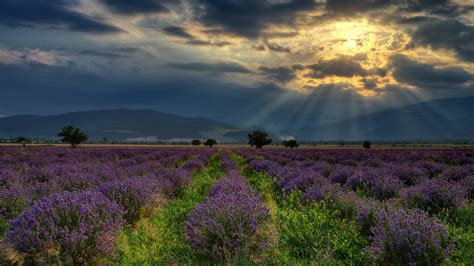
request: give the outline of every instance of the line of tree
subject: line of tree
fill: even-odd
[[[56,135],[61,138],[61,142],[65,143],[69,143],[71,146],[71,148],[78,148],[80,144],[81,144],[86,141],[87,141],[88,137],[86,133],[82,132],[79,128],[76,128],[72,126],[66,126]]]
[[[18,137],[14,140],[16,144],[17,143],[22,144],[23,147],[26,147],[26,145],[31,143],[31,140],[29,138],[21,136],[22,137]]]
[[[248,134],[247,139],[248,137],[248,143],[250,146],[254,146],[258,149],[262,149],[263,147],[267,145],[272,144],[272,139],[270,138],[269,137],[268,133],[264,131],[255,131],[253,132]]]
[[[284,141],[282,143],[283,146],[284,144],[285,148],[289,148],[291,149],[296,148],[300,145],[299,144],[296,139],[292,139]]]
[[[215,139],[207,139],[204,143],[205,146],[209,146],[211,148],[218,143],[217,142]]]

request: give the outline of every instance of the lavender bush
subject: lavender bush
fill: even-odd
[[[371,228],[373,236],[369,239],[373,242],[366,250],[373,262],[377,264],[390,265],[438,265],[448,257],[451,251],[452,245],[449,239],[446,227],[420,210],[416,210],[409,212],[402,209],[393,209],[385,210],[381,209],[377,214],[377,224]]]
[[[206,163],[200,158],[197,157],[187,161],[182,167],[184,169],[188,169],[186,170],[192,171],[202,169],[205,165]]]
[[[401,181],[396,177],[395,177],[390,169],[380,168],[365,168],[360,169],[352,176],[348,180],[346,184],[348,187],[355,191],[358,190],[371,196],[377,199],[383,200],[391,198],[397,195],[399,191],[403,187]]]
[[[259,226],[263,223],[267,222],[269,218],[269,212],[255,192],[248,188],[236,191],[235,188],[241,188],[246,182],[240,177],[233,177],[220,182],[211,190],[211,194],[189,214],[186,224],[186,237],[191,246],[202,254],[215,260],[229,260],[252,250],[253,249],[259,249],[265,246],[264,240],[259,240],[258,235]]]
[[[440,179],[434,179],[432,180],[427,180],[421,184],[404,189],[401,193],[405,204],[410,207],[422,209],[432,214],[435,214],[443,212],[448,212],[454,210],[462,205],[465,200],[466,191],[462,189],[459,185]]]
[[[103,184],[96,189],[103,194],[109,199],[117,203],[124,211],[124,219],[127,223],[134,224],[140,217],[141,210],[148,204],[150,204],[159,196],[162,187],[166,187],[167,180],[151,178],[138,177],[131,179]]]
[[[6,233],[3,248],[12,248],[21,254],[27,264],[47,264],[53,261],[59,261],[63,264],[91,264],[101,257],[113,254],[115,241],[117,235],[123,226],[122,211],[120,207],[97,192],[65,192],[42,198],[12,221],[8,232]]]

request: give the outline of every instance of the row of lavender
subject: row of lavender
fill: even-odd
[[[269,221],[269,211],[258,195],[249,185],[241,175],[239,167],[226,151],[222,151],[220,156],[222,169],[227,173],[226,177],[219,180],[213,185],[206,199],[200,204],[190,213],[186,222],[186,237],[190,245],[200,254],[217,261],[234,261],[241,257],[245,257],[251,254],[260,255],[267,245],[267,241],[261,234],[262,230]]]
[[[463,217],[457,217],[459,211],[467,208],[472,210],[472,202],[474,194],[474,152],[470,150],[386,150],[370,151],[348,150],[304,151],[266,151],[256,152],[248,150],[239,150],[239,154],[245,157],[251,168],[257,171],[264,171],[276,180],[282,195],[288,195],[295,191],[302,192],[302,204],[324,201],[333,204],[345,217],[354,218],[358,223],[361,234],[366,235],[371,244],[366,249],[367,255],[377,263],[414,263],[436,264],[449,257],[454,243],[449,237],[445,222]],[[471,226],[473,221],[466,222]]]
[[[59,148],[39,149],[11,149],[1,150],[0,163],[0,220],[9,221],[9,227],[2,245],[7,260],[14,261],[50,263],[58,260],[62,263],[84,264],[113,253],[115,238],[125,224],[134,224],[140,217],[142,210],[160,199],[172,198],[180,195],[191,182],[191,171],[203,168],[212,155],[214,151],[186,149],[87,149],[75,150]]]

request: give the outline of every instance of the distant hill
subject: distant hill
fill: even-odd
[[[117,110],[110,110],[75,112],[58,115],[45,116],[23,115],[0,118],[0,137],[9,137],[24,136],[42,138],[55,139],[57,134],[65,125],[72,125],[80,128],[88,134],[90,140],[100,140],[106,136],[109,140],[152,141],[162,140],[175,141],[197,139],[214,138],[222,142],[236,142],[244,140],[248,132],[234,126],[203,118],[188,118],[166,113],[149,110],[134,110],[121,109]]]
[[[366,139],[379,140],[389,140],[442,139],[474,139],[474,97],[467,97],[465,98],[452,98],[435,100],[387,110],[372,113],[349,118],[335,123],[314,127],[307,127],[296,130],[295,135],[302,139],[311,140],[336,140],[340,139],[353,140],[362,140]]]

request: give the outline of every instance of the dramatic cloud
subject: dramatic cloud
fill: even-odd
[[[105,4],[113,11],[122,14],[129,15],[142,14],[153,13],[168,12],[169,10],[165,7],[164,3],[170,2],[169,1],[157,0],[142,0],[138,1],[122,0],[100,0]]]
[[[293,25],[297,16],[300,12],[314,9],[317,5],[316,1],[312,0],[297,0],[279,1],[263,0],[259,1],[251,0],[242,0],[238,1],[232,0],[193,0],[196,19],[203,24],[209,27],[220,27],[224,30],[234,34],[250,38],[255,38],[262,34],[263,30],[271,24]]]
[[[438,98],[474,95],[474,2],[466,0],[220,0],[0,0],[0,114],[33,113],[38,114],[104,108],[149,108],[185,115],[202,116],[224,121],[271,127],[302,127],[331,122],[361,113]]]
[[[32,50],[28,50],[24,52],[19,51],[11,50],[0,49],[0,64],[14,65],[31,64],[41,64],[51,66],[62,66],[71,63],[70,58],[62,53],[55,51],[44,51],[37,49]]]
[[[176,26],[172,26],[170,27],[166,27],[162,29],[163,32],[168,35],[182,38],[191,39],[195,39],[195,37],[189,33],[187,31],[185,28]]]
[[[349,14],[354,14],[357,12],[363,12],[381,8],[389,6],[393,1],[391,0],[361,0],[357,1],[335,0],[327,0],[326,5],[327,10],[331,12]]]
[[[232,63],[218,63],[214,64],[208,63],[192,62],[190,63],[174,63],[167,65],[171,68],[183,70],[187,70],[201,72],[226,73],[251,73],[251,71],[241,65]]]
[[[188,40],[184,43],[193,46],[211,46],[222,47],[227,46],[232,44],[232,43],[228,41],[212,40],[208,40],[200,39],[189,33],[185,28],[176,26],[172,26],[170,27],[166,27],[161,29],[162,32],[167,35],[182,38]]]
[[[94,33],[113,33],[122,31],[116,27],[107,24],[96,18],[72,10],[73,7],[79,4],[79,0],[65,0],[45,1],[33,0],[29,1],[25,0],[2,0],[0,3],[0,24],[12,27],[25,27],[48,26],[53,26],[57,28],[63,28],[74,31]]]
[[[468,85],[468,83],[474,81],[474,75],[459,67],[442,67],[436,68],[432,65],[419,63],[411,60],[403,56],[397,55],[392,58],[392,63],[394,67],[394,77],[397,81],[423,88],[434,89],[449,89],[458,88],[463,85]]]
[[[186,44],[198,46],[213,46],[222,47],[227,46],[232,44],[231,42],[225,41],[214,41],[204,40],[194,39],[192,40],[188,40],[186,43]]]
[[[452,9],[456,6],[452,5],[452,0],[406,0],[402,1],[396,0],[360,0],[356,1],[336,0],[326,0],[326,7],[329,12],[340,13],[347,15],[354,15],[360,13],[380,11],[384,9],[394,8],[400,12],[439,12],[442,10]]]
[[[327,76],[354,77],[352,76],[366,76],[369,72],[363,68],[361,64],[353,58],[345,56],[330,60],[322,60],[315,64],[306,67],[313,71],[308,76],[315,78],[323,78]]]
[[[469,61],[474,62],[474,26],[468,26],[456,20],[435,20],[421,25],[413,34],[413,41],[414,45],[426,45],[436,49],[446,49],[455,51],[461,58]]]
[[[279,82],[283,82],[284,83],[292,80],[296,77],[294,68],[284,67],[273,67],[275,68],[263,66],[259,68],[259,71],[264,75],[270,78]]]
[[[271,51],[286,53],[291,53],[291,49],[292,48],[283,46],[277,43],[273,43],[267,40],[265,40],[257,46],[256,47],[255,46],[256,50],[263,51],[267,49]]]

